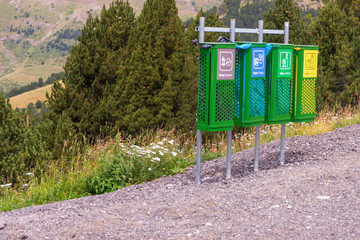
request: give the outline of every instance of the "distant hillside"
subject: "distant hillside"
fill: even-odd
[[[29,103],[36,103],[38,100],[43,101],[48,100],[46,99],[46,95],[47,91],[50,95],[51,92],[51,89],[53,85],[52,84],[27,92],[24,93],[10,98],[10,102],[12,106],[13,109],[19,108],[19,109],[27,107]]]
[[[71,47],[75,42],[89,14],[95,15],[99,13],[105,3],[107,7],[113,0],[63,0],[51,1],[45,0],[2,0],[0,3],[0,91],[7,91],[12,88],[20,86],[36,81],[40,77],[45,79],[55,72],[60,72]],[[189,18],[196,16],[197,11],[201,8],[208,9],[222,2],[219,0],[177,0],[179,15],[184,21]],[[129,1],[137,13],[139,14],[145,0],[131,0]]]

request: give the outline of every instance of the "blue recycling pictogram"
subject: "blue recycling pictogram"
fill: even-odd
[[[251,77],[265,77],[265,71],[266,61],[265,48],[252,48],[252,62]]]

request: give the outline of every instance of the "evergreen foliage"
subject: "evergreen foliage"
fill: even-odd
[[[113,109],[108,114],[109,118],[116,122],[116,128],[129,133],[136,133],[145,128],[153,128],[157,126],[171,127],[176,125],[180,129],[187,128],[194,122],[196,109],[196,71],[193,55],[187,46],[191,42],[185,42],[184,28],[178,15],[175,0],[148,0],[144,5],[142,12],[136,21],[136,25],[131,35],[128,48],[128,54],[125,64],[119,68],[117,84],[114,90],[109,89],[108,96],[103,103],[103,109]]]
[[[290,24],[289,43],[296,44],[309,44],[309,37],[308,33],[305,28],[304,21],[301,15],[301,10],[295,0],[275,0],[275,7],[264,14],[264,29],[284,29],[284,22],[289,22]],[[283,35],[272,35],[264,35],[264,42],[272,42],[283,43],[284,39]]]
[[[8,100],[6,100],[2,92],[0,93],[0,167],[0,180],[4,182],[17,183],[18,177],[31,170],[37,165],[45,161],[52,159],[52,155],[47,149],[45,141],[43,139],[41,134],[38,129],[30,124],[28,125],[24,120],[19,113],[14,112]]]
[[[242,5],[241,1],[235,0],[224,0],[223,7],[222,11],[225,11],[225,15],[222,19],[224,25],[229,26],[230,19],[236,19],[236,27],[241,28],[258,28],[258,20],[263,20],[263,14],[267,11],[274,6],[274,1],[264,0],[255,0],[251,2],[249,1]],[[242,41],[257,41],[257,36],[253,34],[241,34],[240,37]]]
[[[359,104],[360,79],[359,62],[360,53],[359,18],[358,1],[329,1],[320,11],[319,16],[312,25],[312,33],[315,44],[319,45],[319,59],[318,98],[321,107],[328,105],[333,106],[339,103],[343,105],[350,104]]]
[[[101,12],[100,17],[93,17],[90,15],[78,39],[78,43],[73,47],[64,67],[65,75],[63,79],[64,87],[57,83],[54,86],[51,96],[48,96],[50,109],[49,116],[54,123],[54,129],[59,122],[64,121],[70,125],[70,129],[74,129],[75,133],[80,133],[91,138],[94,138],[102,133],[103,117],[98,115],[100,102],[103,97],[104,91],[107,86],[113,86],[116,82],[117,70],[119,66],[123,64],[127,44],[130,32],[134,25],[135,14],[128,1],[119,0],[112,3],[108,9],[104,7]]]

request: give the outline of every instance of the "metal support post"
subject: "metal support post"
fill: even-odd
[[[197,130],[197,141],[196,160],[196,178],[195,182],[196,184],[200,184],[201,174],[201,150],[202,134],[201,130]],[[199,22],[199,41],[200,43],[204,42],[205,32],[204,30],[205,26],[205,19],[204,17],[200,17]]]
[[[255,126],[255,143],[254,160],[254,171],[258,171],[259,167],[259,140],[260,126]]]
[[[259,27],[258,32],[258,42],[261,43],[263,42],[263,34],[264,30],[263,26],[264,28],[264,24],[263,20],[259,20],[258,23]]]
[[[255,141],[254,158],[254,171],[258,171],[259,167],[259,148],[260,126],[255,126]],[[263,20],[259,20],[258,23],[259,27],[258,34],[258,42],[263,42]]]
[[[196,179],[195,183],[198,184],[200,184],[201,174],[201,150],[202,134],[201,130],[197,130],[197,141],[196,158]]]
[[[231,177],[231,159],[232,143],[232,131],[227,131],[227,148],[226,165],[226,179],[232,178]]]
[[[231,177],[231,159],[232,141],[232,131],[230,130],[228,131],[227,132],[227,146],[226,165],[226,179],[232,178]],[[235,42],[235,19],[230,19],[230,40],[233,42]]]
[[[233,42],[235,42],[235,30],[236,24],[235,19],[230,19],[230,40]]]
[[[281,124],[281,131],[280,148],[280,164],[283,165],[285,161],[284,152],[285,148],[284,144],[285,146],[285,124]]]
[[[199,20],[199,29],[198,27],[199,35],[199,42],[201,43],[205,41],[204,38],[205,40],[205,30],[204,32],[205,26],[205,17],[200,17]]]
[[[284,155],[285,149],[285,124],[281,124],[281,131],[280,148],[280,163],[282,166],[285,162],[285,153]],[[285,22],[284,27],[284,43],[287,44],[288,44],[289,40],[289,22]]]

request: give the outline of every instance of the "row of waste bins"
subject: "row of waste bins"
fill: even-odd
[[[318,46],[301,46],[286,44],[252,43],[235,42],[237,43],[202,43],[199,56],[198,114],[197,126],[199,130],[208,131],[222,131],[231,130],[235,126],[252,126],[266,124],[281,124],[291,122],[305,122],[314,121],[315,115],[318,50]]]

